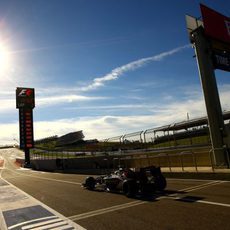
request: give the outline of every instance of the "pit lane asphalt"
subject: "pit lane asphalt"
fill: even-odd
[[[206,180],[168,179],[168,185],[165,194],[158,194],[150,198],[142,198],[130,199],[120,194],[102,192],[90,191],[83,189],[80,185],[84,181],[85,175],[50,173],[16,168],[14,163],[15,156],[22,153],[15,149],[6,149],[0,151],[0,155],[4,158],[5,162],[4,164],[5,168],[1,170],[1,177],[19,188],[80,225],[87,229],[97,229],[101,230],[106,229],[128,229],[132,230],[139,229],[220,229],[230,229],[229,225],[230,211],[230,183],[225,181]]]

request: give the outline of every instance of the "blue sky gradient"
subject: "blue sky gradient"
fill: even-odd
[[[222,0],[217,1],[211,0],[202,1],[176,0],[172,1],[166,0],[97,0],[93,1],[81,0],[41,0],[37,1],[23,0],[0,0],[0,46],[7,50],[8,62],[0,61],[0,99],[1,103],[0,112],[0,144],[11,143],[13,139],[18,139],[18,112],[15,107],[15,87],[34,87],[36,95],[36,108],[34,109],[35,139],[57,134],[61,135],[72,131],[83,130],[86,139],[95,138],[100,139],[168,124],[186,119],[187,113],[193,118],[206,114],[200,83],[194,51],[190,45],[186,29],[185,14],[197,17],[201,16],[199,5],[200,2],[228,16],[230,15],[230,2]],[[230,83],[229,72],[216,71],[217,79],[223,110],[230,110],[229,95]]]

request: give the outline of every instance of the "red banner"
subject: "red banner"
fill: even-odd
[[[205,34],[210,37],[216,39],[221,40],[219,41],[230,43],[230,18],[219,13],[213,10],[202,4],[200,4],[201,11],[204,24],[204,26]]]

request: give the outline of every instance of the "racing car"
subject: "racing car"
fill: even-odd
[[[141,168],[137,171],[133,171],[135,170],[129,168],[125,169],[121,169],[117,170],[110,174],[102,176],[96,177],[91,176],[86,178],[84,183],[82,184],[86,189],[91,190],[101,190],[115,192],[121,192],[128,197],[135,197],[138,193],[143,194],[149,194],[158,191],[162,192],[166,187],[167,183],[165,177],[162,175],[160,167],[150,166],[148,167]]]

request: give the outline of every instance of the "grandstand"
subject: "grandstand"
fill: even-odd
[[[35,141],[35,144],[43,144],[48,142],[57,141],[58,137],[59,136],[55,135],[53,136],[48,137],[40,139],[39,139]]]
[[[64,146],[71,145],[75,144],[75,143],[83,141],[84,137],[83,132],[81,129],[80,131],[74,132],[69,133],[58,138],[57,141],[56,146],[61,147],[59,146]]]

